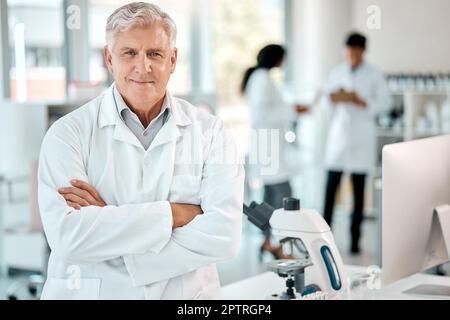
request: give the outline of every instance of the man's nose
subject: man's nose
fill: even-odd
[[[141,56],[140,54],[137,62],[135,66],[135,70],[140,73],[147,73],[151,71],[151,61],[147,56],[146,54],[142,54]]]

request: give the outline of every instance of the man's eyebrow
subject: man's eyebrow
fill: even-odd
[[[151,48],[146,51],[148,52],[154,52],[157,51],[162,52],[166,51],[162,48]]]
[[[145,51],[147,52],[165,52],[165,49],[163,48],[151,48],[147,50]],[[127,47],[124,47],[120,48],[120,50],[121,52],[130,50],[137,51],[135,48]]]
[[[134,50],[136,49],[128,47],[123,47],[119,50],[121,51]]]

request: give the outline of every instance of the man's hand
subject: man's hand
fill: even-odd
[[[192,221],[198,214],[203,214],[202,208],[200,206],[196,205],[176,203],[170,203],[173,219],[173,229],[184,226],[185,225]]]
[[[72,187],[67,187],[58,189],[58,191],[65,199],[68,205],[73,208],[78,210],[82,207],[93,205],[94,206],[104,207],[106,204],[100,196],[94,187],[83,181],[77,180],[71,180]]]

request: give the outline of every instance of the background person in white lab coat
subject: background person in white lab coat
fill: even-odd
[[[289,180],[293,173],[288,158],[287,150],[291,147],[285,137],[286,126],[295,121],[299,114],[309,111],[307,106],[290,104],[285,101],[272,79],[270,73],[271,69],[281,67],[285,56],[285,50],[282,46],[275,44],[270,44],[261,49],[257,56],[257,65],[245,71],[241,86],[241,92],[245,95],[250,109],[252,129],[254,130],[251,142],[249,159],[258,161],[255,163],[249,163],[250,175],[256,176],[264,182],[264,201],[277,209],[283,206],[283,198],[293,196]],[[272,130],[278,130],[278,148],[271,149],[275,146],[268,146],[268,150],[273,151],[277,150],[278,154],[271,153],[270,163],[264,163],[265,159],[259,157],[263,147],[271,143],[270,136],[258,136],[258,130]],[[276,259],[285,258],[280,245],[272,245],[270,238],[270,230],[266,231],[264,240],[260,250],[261,256],[264,251],[271,253]],[[272,165],[276,172],[266,173],[263,171]],[[252,152],[259,155],[254,157]]]
[[[203,299],[219,297],[220,285],[215,263],[233,257],[238,251],[241,233],[244,172],[234,144],[220,120],[183,100],[172,97],[166,87],[177,60],[177,50],[175,46],[176,28],[173,20],[156,6],[142,2],[128,4],[116,10],[108,19],[106,29],[107,45],[104,49],[105,61],[116,82],[105,93],[56,122],[47,132],[42,145],[39,167],[39,205],[45,231],[51,250],[46,283],[42,295],[42,299]]]
[[[325,159],[325,167],[328,169],[324,210],[324,219],[331,225],[336,193],[343,172],[351,173],[354,199],[354,206],[351,227],[351,253],[356,254],[360,252],[359,243],[361,232],[361,226],[363,218],[365,179],[368,174],[375,164],[376,122],[376,115],[381,111],[389,109],[390,105],[390,94],[385,79],[380,71],[363,60],[366,48],[366,38],[358,33],[351,33],[346,40],[345,54],[347,62],[335,68],[330,75],[325,90],[325,101],[333,110],[326,148]]]

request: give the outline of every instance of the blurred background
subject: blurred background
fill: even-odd
[[[360,265],[380,265],[381,147],[386,144],[450,132],[450,43],[447,38],[450,31],[450,2],[445,0],[239,0],[152,0],[174,18],[178,28],[178,66],[169,83],[171,93],[221,117],[234,137],[243,156],[246,152],[251,124],[248,106],[239,89],[244,71],[256,63],[255,58],[261,48],[270,43],[281,44],[288,50],[283,67],[271,73],[287,100],[310,105],[311,111],[297,120],[294,129],[296,146],[290,157],[296,169],[291,179],[293,195],[301,199],[302,207],[323,211],[326,172],[323,166],[324,149],[330,120],[329,111],[321,106],[320,94],[332,67],[344,61],[344,40],[349,31],[358,31],[367,36],[367,61],[382,70],[390,90],[391,102],[386,111],[377,115],[377,139],[376,164],[366,182],[363,230],[360,255],[348,255],[350,236],[348,232],[352,207],[352,190],[349,178],[345,176],[337,195],[333,232],[345,263]],[[36,202],[35,170],[41,141],[47,129],[56,119],[80,106],[102,92],[112,81],[103,62],[104,30],[107,17],[118,7],[131,1],[109,0],[0,0],[0,266],[0,299],[4,299],[11,284],[25,276],[45,273],[47,250]],[[262,262],[272,258],[259,255],[263,234],[245,220],[240,253],[232,260],[219,264],[221,283],[225,285],[262,272]],[[246,182],[245,202],[263,200],[263,184],[256,179]]]

